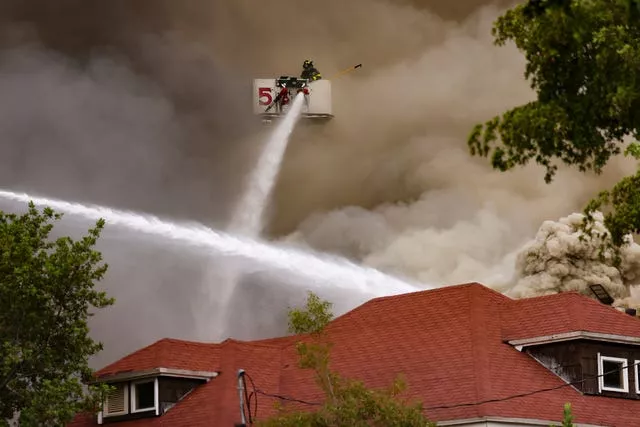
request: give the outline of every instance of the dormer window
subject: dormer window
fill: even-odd
[[[106,396],[104,404],[104,416],[113,416],[124,415],[128,413],[128,401],[129,403],[128,392],[129,388],[127,383],[118,383],[109,385],[113,388]]]
[[[600,392],[605,391],[609,391],[626,393],[629,391],[628,366],[628,361],[624,358],[611,357],[598,354],[598,370],[599,388]]]
[[[161,416],[199,386],[218,376],[218,372],[193,371],[165,368],[155,368],[144,371],[133,371],[118,373],[108,377],[103,377],[99,381],[110,385],[114,389],[106,397],[101,410],[98,414],[98,424]]]
[[[157,407],[158,387],[158,378],[153,379],[141,380],[140,381],[132,382],[131,386],[132,404],[132,413],[151,411],[155,411]]]

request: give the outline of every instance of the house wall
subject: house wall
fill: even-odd
[[[632,399],[640,399],[640,395],[636,394],[636,387],[635,370],[633,366],[635,360],[640,360],[640,349],[633,346],[615,343],[599,342],[587,340],[574,340],[529,347],[524,350],[550,370],[568,382],[575,383],[574,387],[586,394],[598,394],[611,397],[622,397]],[[629,394],[605,391],[598,393],[598,353],[604,356],[626,358],[628,362]]]

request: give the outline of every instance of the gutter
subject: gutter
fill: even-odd
[[[102,376],[90,382],[90,384],[95,384],[118,381],[143,379],[146,378],[159,376],[183,378],[204,380],[208,381],[218,376],[220,373],[213,371],[196,371],[168,368],[155,368],[146,370],[121,372]]]

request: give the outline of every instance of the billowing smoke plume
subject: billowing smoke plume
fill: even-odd
[[[603,214],[597,213],[588,234],[582,229],[584,214],[573,214],[556,221],[544,221],[534,239],[526,245],[517,256],[516,267],[515,285],[507,294],[517,298],[538,296],[567,291],[578,291],[585,294],[590,294],[589,285],[599,284],[604,286],[614,299],[624,299],[631,296],[631,286],[640,284],[640,246],[632,241],[620,251],[620,266],[614,266],[615,253],[607,246],[611,241],[610,235],[603,222]]]
[[[255,129],[250,104],[251,75],[233,69],[207,47],[190,40],[174,28],[161,2],[143,0],[137,3],[66,0],[55,3],[37,0],[27,2],[10,0],[0,5],[0,133],[4,136],[0,148],[0,187],[36,194],[150,212],[164,216],[198,220],[208,224],[224,226],[244,174],[250,164]],[[186,256],[181,249],[143,240],[124,231],[108,227],[98,245],[110,267],[103,286],[118,304],[98,313],[91,323],[93,336],[105,343],[105,349],[94,361],[98,366],[161,337],[172,336],[197,339],[207,314],[220,309],[215,306],[200,307],[197,303],[216,291],[215,284],[205,283],[206,270],[217,266],[209,257]],[[91,225],[67,220],[59,232],[76,236]],[[11,210],[25,207],[3,204],[0,209]]]
[[[493,171],[486,160],[469,157],[466,139],[473,124],[485,120],[509,108],[530,101],[533,94],[523,76],[524,64],[522,56],[511,45],[500,49],[493,46],[490,31],[492,22],[501,11],[487,6],[458,25],[442,21],[425,11],[414,27],[405,21],[396,37],[403,37],[402,30],[428,41],[423,45],[400,44],[408,51],[402,59],[394,58],[393,46],[383,44],[377,49],[388,61],[376,65],[369,75],[353,73],[334,83],[336,102],[336,120],[319,135],[301,128],[298,139],[289,151],[276,199],[277,215],[271,229],[273,234],[301,245],[338,253],[388,272],[398,271],[428,283],[446,285],[477,280],[498,289],[506,289],[512,285],[516,255],[520,247],[529,241],[543,221],[580,210],[598,190],[611,186],[621,177],[636,170],[633,162],[615,158],[600,177],[561,167],[555,183],[546,186],[541,169],[533,165],[506,173]]]
[[[363,63],[362,69],[333,82],[335,119],[325,127],[299,127],[288,150],[274,202],[270,235],[341,254],[387,271],[395,271],[443,286],[473,279],[501,289],[511,284],[517,251],[528,241],[542,222],[578,210],[596,192],[633,170],[634,166],[616,159],[600,178],[561,169],[554,185],[544,185],[540,169],[531,167],[505,174],[492,171],[486,161],[469,157],[465,140],[472,125],[531,98],[531,90],[523,78],[524,60],[513,47],[497,48],[492,43],[489,26],[501,11],[493,5],[476,10],[482,0],[463,2],[436,0],[332,0],[304,3],[294,0],[208,2],[64,0],[10,0],[0,4],[0,134],[0,187],[196,220],[223,226],[261,141],[250,119],[251,78],[298,73],[303,59],[311,58],[326,77],[352,64]],[[215,295],[216,284],[206,279],[212,266],[207,258],[189,257],[174,248],[155,246],[115,230],[104,238],[100,247],[111,267],[104,286],[118,303],[98,315],[92,325],[94,335],[106,344],[97,366],[164,336],[199,339],[193,331],[218,328],[206,313],[217,309],[195,305]],[[282,316],[287,304],[304,298],[260,279],[247,278],[235,303],[234,330],[218,332],[244,338],[283,333]]]

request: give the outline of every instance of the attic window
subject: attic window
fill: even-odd
[[[105,417],[123,415],[128,413],[128,388],[126,383],[121,383],[119,384],[109,384],[114,389],[108,393],[105,399],[103,413]]]
[[[629,392],[628,365],[627,359],[614,357],[604,356],[598,355],[598,371],[599,387],[600,391]]]
[[[155,410],[157,406],[156,399],[157,401],[157,379],[148,379],[131,383],[132,405],[132,412],[142,412]]]

